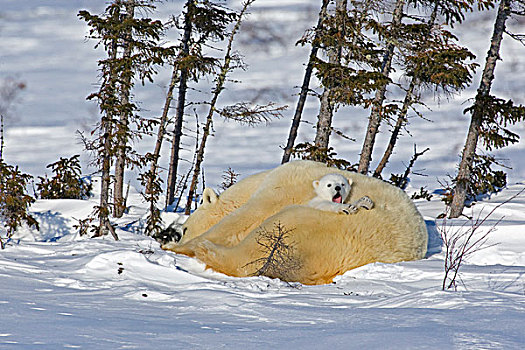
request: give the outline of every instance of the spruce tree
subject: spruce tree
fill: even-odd
[[[399,43],[401,67],[410,81],[405,89],[405,95],[400,107],[396,108],[393,116],[398,115],[389,140],[382,157],[373,174],[376,177],[380,177],[383,170],[389,160],[401,131],[406,125],[408,121],[408,112],[412,109],[418,116],[417,106],[423,103],[421,99],[421,92],[426,89],[431,89],[436,93],[443,93],[447,95],[451,93],[460,91],[470,85],[477,64],[467,62],[475,58],[471,52],[457,44],[457,38],[448,31],[441,25],[436,24],[438,14],[445,19],[444,25],[452,26],[457,22],[461,22],[464,18],[464,13],[472,10],[471,5],[461,2],[445,3],[441,1],[429,1],[425,6],[433,8],[427,21],[417,21],[403,25],[400,29],[400,37],[403,38]],[[420,6],[418,2],[414,1],[414,6]]]
[[[0,220],[5,231],[0,230],[0,248],[4,249],[6,244],[11,238],[19,227],[24,223],[31,227],[39,228],[38,222],[35,219],[29,212],[29,208],[36,200],[27,193],[27,187],[31,180],[32,176],[21,172],[18,167],[7,164],[0,157]]]
[[[116,65],[119,33],[115,28],[121,21],[121,7],[115,3],[109,5],[106,9],[104,17],[94,16],[86,11],[80,11],[79,16],[88,22],[91,27],[90,36],[99,38],[109,58],[99,61],[102,78],[99,91],[90,95],[88,99],[97,98],[99,102],[99,107],[101,114],[101,121],[97,124],[95,132],[99,132],[96,140],[89,142],[85,141],[86,147],[96,153],[94,164],[99,167],[101,174],[101,185],[99,206],[95,210],[96,215],[99,219],[98,229],[94,236],[103,236],[110,232],[117,241],[118,237],[109,221],[110,209],[109,191],[110,187],[110,174],[114,145],[114,129],[115,119],[118,114],[118,100],[117,96],[118,86],[118,78]]]
[[[126,205],[123,193],[124,185],[124,174],[126,166],[126,157],[128,142],[129,126],[131,115],[136,107],[130,104],[130,98],[132,86],[133,69],[127,69],[122,71],[119,95],[120,102],[123,107],[119,117],[116,134],[118,135],[115,165],[114,187],[113,191],[114,203],[113,213],[114,217],[120,217],[123,215]],[[129,25],[123,27],[121,31],[123,51],[122,56],[122,60],[124,64],[132,63],[130,60],[134,49],[133,44],[133,25],[135,14],[135,0],[125,0],[124,5],[125,13],[123,22]]]
[[[308,153],[311,159],[322,161],[332,158],[333,150],[328,145],[330,134],[334,130],[332,126],[333,113],[340,105],[351,106],[361,105],[369,106],[371,100],[369,96],[383,82],[383,78],[379,72],[382,52],[378,45],[365,34],[373,15],[382,8],[382,4],[366,0],[364,1],[352,1],[352,8],[346,12],[346,4],[341,2],[339,9],[332,13],[325,14],[321,25],[316,28],[315,35],[306,36],[302,41],[310,43],[326,53],[325,57],[312,57],[316,74],[322,85],[323,91],[321,98],[320,113],[316,130],[316,137],[314,144],[306,143],[297,146],[293,152],[299,151]]]
[[[90,182],[84,180],[81,175],[80,155],[75,155],[69,158],[64,158],[62,157],[57,161],[46,166],[51,169],[54,175],[49,179],[47,175],[43,177],[39,177],[39,182],[36,186],[41,199],[87,199],[91,194],[92,186]]]
[[[196,159],[186,205],[185,210],[186,215],[190,215],[191,204],[195,195],[198,179],[201,169],[201,165],[204,159],[204,153],[207,139],[211,131],[213,120],[213,116],[216,111],[216,107],[219,96],[224,89],[224,85],[226,81],[227,75],[232,71],[231,64],[236,58],[233,54],[232,49],[234,39],[240,27],[242,21],[248,8],[255,0],[247,0],[244,4],[232,31],[229,36],[224,58],[221,68],[215,80],[215,86],[213,90],[213,95],[210,103],[206,120],[203,130],[203,134],[198,147],[195,159]]]
[[[375,141],[381,121],[385,117],[385,113],[383,104],[385,100],[386,96],[387,87],[390,82],[390,75],[392,68],[392,63],[395,51],[395,42],[398,37],[403,17],[405,16],[404,12],[405,0],[397,0],[392,15],[391,23],[385,28],[378,26],[386,44],[380,71],[381,74],[384,78],[376,90],[374,98],[372,102],[372,107],[359,161],[358,172],[365,174],[368,173]]]
[[[158,180],[163,181],[159,179],[159,159],[163,143],[165,140],[167,130],[169,113],[172,101],[173,101],[173,95],[178,78],[178,71],[175,65],[172,69],[172,73],[169,85],[167,89],[161,116],[159,120],[155,145],[153,153],[149,154],[150,162],[150,166],[145,184],[145,193],[150,194],[154,192],[154,182]]]
[[[225,88],[225,84],[228,76],[235,68],[244,67],[241,56],[233,51],[233,45],[235,36],[239,30],[248,9],[255,0],[246,0],[244,3],[236,21],[234,27],[229,35],[227,45],[221,67],[215,78],[215,85],[212,92],[212,98],[209,103],[207,116],[202,135],[195,157],[195,165],[188,194],[185,209],[185,214],[189,216],[192,203],[196,193],[198,181],[204,159],[205,147],[213,125],[213,118],[216,113],[228,119],[247,124],[252,125],[270,121],[274,117],[280,117],[280,111],[285,107],[275,107],[271,104],[264,106],[252,106],[247,103],[237,103],[232,106],[227,106],[223,108],[218,107],[218,100],[221,93]]]
[[[330,86],[325,86],[320,98],[320,107],[316,129],[316,133],[314,143],[315,147],[320,150],[328,150],[329,140],[331,132],[332,121],[336,102],[333,98],[333,93]],[[334,23],[333,27],[334,31],[333,35],[334,45],[330,46],[327,51],[328,61],[329,65],[340,65],[342,58],[342,47],[346,28],[347,0],[336,0],[335,9],[335,13],[332,19]]]
[[[209,74],[220,68],[220,62],[215,58],[204,54],[203,47],[213,42],[224,40],[227,35],[227,26],[237,19],[236,13],[220,5],[207,0],[187,0],[185,7],[183,32],[178,51],[178,56],[174,63],[174,67],[178,72],[178,80],[179,80],[176,113],[173,130],[172,145],[168,171],[166,205],[172,205],[175,199],[175,191],[177,183],[178,167],[181,139],[183,135],[182,127],[187,104],[186,97],[189,81],[197,82],[204,75]]]
[[[109,194],[111,176],[110,172],[116,158],[120,159],[117,182],[123,183],[123,166],[130,163],[138,165],[144,164],[144,160],[127,145],[129,140],[151,130],[153,121],[143,119],[135,114],[139,107],[130,99],[135,78],[143,83],[147,80],[152,82],[152,77],[156,73],[155,66],[163,63],[166,56],[170,54],[172,50],[160,47],[159,43],[164,27],[162,23],[148,18],[135,18],[133,14],[136,8],[147,9],[154,9],[153,0],[115,0],[106,7],[102,15],[93,15],[86,11],[79,11],[79,17],[85,20],[90,27],[89,37],[99,40],[96,47],[102,46],[107,54],[107,58],[99,61],[101,76],[100,89],[87,98],[97,100],[102,118],[91,134],[97,135],[94,140],[83,139],[87,149],[93,152],[95,156],[93,164],[101,170],[101,192],[100,203],[95,212],[100,222],[95,236],[104,236],[110,231],[114,238],[119,239],[109,219],[112,205]],[[112,203],[116,209],[113,213],[117,216],[122,214],[122,193],[118,193],[115,198],[119,203]],[[130,129],[130,123],[135,124],[135,130]]]
[[[411,109],[419,116],[416,106],[422,103],[420,96],[423,89],[432,89],[449,93],[463,89],[470,83],[475,65],[467,62],[474,57],[470,52],[456,43],[457,39],[440,25],[435,25],[436,17],[443,18],[446,26],[464,20],[466,12],[471,11],[475,4],[481,9],[489,8],[493,0],[476,1],[472,0],[459,2],[438,0],[398,0],[394,2],[374,2],[366,1],[351,1],[351,10],[336,12],[339,17],[327,14],[325,20],[315,33],[305,40],[309,42],[316,40],[321,51],[341,53],[337,60],[314,57],[315,68],[325,92],[330,91],[329,95],[323,94],[326,103],[328,95],[332,104],[321,103],[324,107],[332,105],[336,110],[338,105],[358,106],[371,109],[368,126],[361,153],[358,171],[368,173],[377,133],[382,122],[397,117],[391,138],[384,155],[374,174],[379,177],[389,159],[401,130],[406,125],[407,115]],[[325,136],[332,130],[330,118],[324,118],[325,123],[318,123],[315,145],[305,144],[300,147],[319,159],[326,158],[323,154],[332,152],[331,148],[320,148],[327,145]],[[390,76],[393,70],[400,71],[409,79],[406,85],[402,82],[393,82]],[[404,99],[388,101],[387,92],[400,89],[405,93]],[[427,8],[431,9],[430,18],[426,21],[421,13]]]
[[[196,0],[187,0],[185,7],[186,11],[184,17],[184,31],[181,41],[179,57],[176,67],[179,72],[178,80],[179,78],[178,95],[175,121],[174,123],[171,150],[171,154],[169,164],[169,171],[167,181],[167,190],[166,205],[170,205],[174,202],[175,196],[175,191],[177,179],[179,155],[181,142],[184,113],[186,101],[187,84],[190,67],[189,64],[183,64],[187,61],[190,62],[190,42],[193,29],[193,24],[196,13]]]
[[[4,249],[18,228],[23,224],[39,229],[39,225],[35,218],[29,212],[29,208],[36,200],[27,193],[27,188],[33,177],[28,174],[22,173],[17,166],[7,164],[4,160],[4,112],[8,112],[18,92],[26,87],[24,83],[15,83],[14,80],[8,79],[0,89],[0,222],[4,228],[0,228],[0,249]]]
[[[462,214],[468,194],[468,189],[472,181],[472,174],[477,155],[476,150],[479,138],[482,137],[485,146],[489,151],[494,148],[500,148],[519,141],[519,136],[506,128],[525,118],[525,106],[515,106],[511,100],[506,101],[491,95],[490,91],[494,78],[494,74],[497,61],[500,57],[500,47],[506,28],[506,22],[512,11],[512,4],[518,1],[502,0],[498,8],[489,50],[486,56],[485,64],[480,83],[473,105],[464,111],[471,114],[471,120],[457,175],[455,181],[454,195],[450,207],[449,218],[457,218]]]

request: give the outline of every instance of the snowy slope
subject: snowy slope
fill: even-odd
[[[489,237],[486,248],[474,254],[463,266],[458,291],[441,291],[444,261],[438,229],[444,227],[466,231],[470,224],[462,220],[434,220],[445,209],[437,196],[431,201],[419,200],[416,204],[427,220],[430,231],[429,256],[425,260],[392,264],[372,264],[346,273],[329,286],[304,286],[263,278],[232,278],[207,270],[198,260],[161,251],[157,242],[137,233],[146,210],[139,194],[132,190],[130,213],[118,221],[120,241],[79,237],[73,227],[78,219],[85,218],[97,202],[96,196],[87,201],[58,200],[36,202],[31,211],[41,224],[40,232],[23,229],[5,250],[0,252],[0,349],[52,349],[71,348],[94,349],[263,349],[274,348],[325,349],[523,349],[525,342],[525,194],[498,208],[482,226],[480,234],[503,218]],[[82,151],[74,130],[89,130],[96,119],[96,107],[84,98],[96,88],[98,52],[84,38],[87,27],[75,17],[81,7],[100,12],[104,1],[78,0],[31,1],[3,0],[0,19],[0,77],[15,76],[28,84],[13,118],[6,122],[6,159],[35,176],[44,174],[46,164]],[[260,28],[271,22],[267,35],[282,34],[284,44],[264,44],[245,37],[239,47],[251,67],[236,76],[244,85],[229,85],[224,103],[263,95],[261,102],[270,100],[291,106],[283,119],[266,128],[249,128],[219,121],[206,156],[207,185],[217,187],[222,171],[230,166],[244,176],[279,164],[291,116],[308,49],[292,46],[306,28],[314,24],[319,1],[279,0],[259,0],[250,18]],[[454,171],[468,122],[462,115],[465,100],[474,95],[475,87],[452,99],[434,100],[430,92],[427,103],[433,108],[424,115],[434,122],[412,119],[410,129],[413,137],[404,136],[387,172],[402,172],[416,142],[418,149],[431,148],[415,165],[418,171],[428,176],[413,176],[412,189],[426,186],[431,192]],[[497,64],[495,92],[523,104],[525,90],[523,48],[506,38],[503,45],[503,61]],[[480,218],[525,188],[524,146],[522,142],[505,150],[504,157],[513,168],[509,173],[509,187],[502,192],[484,200],[465,213]],[[342,109],[336,118],[336,125],[358,141],[353,143],[334,137],[333,144],[340,156],[356,161],[367,115],[361,110]],[[477,16],[455,30],[483,63],[495,11]],[[146,114],[155,115],[162,104],[163,89],[153,84],[136,92]],[[180,0],[163,4],[162,14],[179,13]],[[318,106],[311,98],[305,111],[307,120],[314,121]],[[301,125],[300,141],[311,139],[313,131],[308,125]],[[157,82],[165,85],[170,72],[162,71]],[[141,149],[151,150],[151,139],[140,144]],[[388,135],[385,127],[377,145]],[[172,215],[167,221],[185,219]],[[523,136],[523,124],[515,128]],[[514,21],[511,25],[519,29],[520,23]]]

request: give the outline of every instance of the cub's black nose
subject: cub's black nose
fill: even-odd
[[[340,186],[336,186],[335,189],[336,191],[340,191],[341,189],[341,187]]]

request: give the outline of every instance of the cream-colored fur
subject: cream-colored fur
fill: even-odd
[[[247,177],[224,191],[219,197],[212,189],[208,188],[204,189],[202,202],[198,208],[186,221],[182,226],[183,236],[178,244],[182,244],[189,241],[205,232],[227,215],[248,201],[251,196],[259,186],[269,172],[265,171]]]
[[[308,161],[295,161],[278,167],[264,174],[249,199],[242,205],[217,221],[218,214],[207,220],[207,209],[198,209],[184,225],[192,239],[183,239],[182,244],[168,244],[163,248],[191,256],[196,256],[214,270],[234,276],[249,276],[257,271],[258,265],[250,263],[265,256],[256,240],[261,232],[274,230],[277,224],[290,231],[288,239],[294,247],[295,257],[300,263],[300,268],[281,276],[270,276],[310,284],[329,283],[335,276],[353,268],[372,262],[393,262],[419,259],[425,256],[428,237],[424,220],[412,202],[403,191],[383,181],[359,174],[328,168],[324,164]],[[340,173],[353,181],[352,190],[346,201],[351,202],[366,195],[374,202],[374,209],[360,211],[353,215],[345,215],[313,209],[305,205],[315,196],[311,182],[329,173]],[[217,222],[206,231],[206,225],[202,221]],[[248,186],[244,186],[244,192],[253,192]],[[214,213],[220,211],[215,207]]]

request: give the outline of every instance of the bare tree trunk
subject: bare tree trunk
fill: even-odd
[[[327,150],[328,148],[334,109],[334,104],[330,97],[331,93],[330,88],[326,87],[323,92],[321,96],[320,104],[320,108],[316,130],[316,136],[314,142],[315,146],[319,149]]]
[[[110,174],[112,154],[112,145],[111,140],[113,132],[113,115],[111,111],[107,111],[105,115],[102,118],[101,125],[102,139],[101,137],[102,148],[98,156],[101,161],[101,187],[100,200],[98,209],[99,225],[98,230],[94,236],[98,237],[107,235],[110,230],[115,240],[119,240],[113,229],[109,220],[110,210],[109,196],[111,175]],[[108,89],[111,94],[116,94],[116,79],[114,72],[108,73],[107,81],[103,82],[103,85],[107,84],[112,87]],[[115,61],[117,54],[117,45],[116,41],[113,41],[110,53],[110,60]]]
[[[171,205],[175,198],[175,192],[177,180],[178,165],[183,123],[187,88],[187,82],[189,73],[188,68],[182,68],[180,74],[178,97],[176,115],[173,136],[167,184],[167,192],[166,205]],[[187,57],[189,54],[189,45],[192,29],[192,17],[194,6],[193,0],[188,0],[186,4],[187,10],[185,17],[185,21],[184,32],[182,42],[182,57]]]
[[[103,134],[102,138],[103,148],[100,157],[102,158],[101,177],[101,189],[100,200],[98,209],[99,223],[98,231],[95,235],[95,237],[106,236],[110,230],[111,224],[109,220],[110,210],[109,197],[110,185],[111,151],[111,136],[112,132],[111,119],[112,119],[111,115],[106,115],[102,121],[101,130]],[[115,233],[113,237],[117,240],[118,238]]]
[[[160,157],[160,153],[166,132],[167,123],[168,119],[168,115],[171,103],[173,99],[173,93],[176,83],[178,76],[178,71],[176,65],[173,68],[171,79],[169,84],[165,101],[162,114],[159,123],[159,127],[155,147],[152,156],[150,171],[151,176],[148,181],[146,188],[146,193],[152,193],[153,179],[157,176],[158,166],[158,161]]]
[[[195,195],[198,182],[198,178],[201,171],[201,166],[204,159],[205,146],[212,126],[216,103],[220,94],[223,90],[227,75],[230,70],[231,56],[232,46],[234,38],[239,29],[245,13],[249,6],[256,0],[247,0],[244,4],[237,21],[230,35],[224,59],[224,63],[218,76],[212,99],[210,103],[209,109],[205,125],[203,129],[203,135],[197,153],[194,171],[188,194],[187,202],[185,208],[185,214],[189,215],[191,211],[191,204]]]
[[[328,149],[330,135],[333,115],[335,104],[331,97],[332,93],[330,87],[325,87],[321,97],[320,108],[316,130],[316,134],[314,143],[317,148],[322,149]],[[338,47],[328,52],[329,59],[329,63],[334,64],[340,63],[341,59],[341,47]],[[336,0],[336,20],[341,17],[339,16],[347,11],[347,0]],[[344,31],[343,23],[338,23],[338,31]]]
[[[308,63],[306,67],[301,90],[289,134],[282,161],[283,164],[289,161],[297,135],[302,115],[309,88],[309,84],[313,70],[313,62],[317,55],[319,47],[316,42],[318,35],[318,31],[326,14],[326,12],[329,0],[323,0],[317,25],[315,37],[313,41]]]
[[[406,124],[407,120],[408,109],[413,101],[413,97],[414,91],[416,84],[414,77],[411,81],[403,102],[403,105],[398,117],[395,125],[392,132],[388,145],[382,158],[375,170],[373,176],[376,177],[380,177],[383,170],[388,162],[390,157],[392,154],[400,132],[402,127]]]
[[[110,136],[112,132],[110,117],[106,117],[107,120],[103,122],[102,129],[104,133],[103,139],[104,147],[101,174],[101,189],[100,202],[98,210],[99,220],[99,227],[98,231],[95,235],[95,237],[103,236],[107,235],[110,230],[115,240],[119,240],[109,220],[109,216],[110,212],[109,207],[110,172],[111,162],[111,145]]]
[[[497,60],[500,59],[499,52],[507,18],[510,16],[512,0],[502,0],[499,6],[490,47],[486,58],[486,62],[477,94],[465,145],[463,151],[456,179],[456,186],[454,196],[451,205],[449,218],[457,218],[462,214],[464,207],[467,193],[467,189],[470,177],[481,125],[483,121],[483,98],[489,95],[492,83],[494,79],[494,72]]]
[[[191,211],[191,205],[195,196],[196,188],[197,190],[198,178],[201,170],[201,166],[204,159],[204,154],[206,142],[210,132],[213,122],[213,117],[214,109],[210,108],[203,130],[203,134],[197,153],[195,162],[195,166],[193,170],[193,174],[192,179],[189,190],[186,204],[185,209],[185,215],[190,215]],[[216,103],[216,99],[214,95],[214,101],[212,101],[212,104]]]
[[[385,79],[385,83],[377,89],[372,105],[372,109],[364,142],[362,148],[358,169],[358,173],[367,174],[369,169],[376,137],[380,126],[382,114],[382,106],[385,99],[386,90],[388,84]],[[381,73],[386,79],[390,75],[395,46],[391,41],[387,46],[385,54],[383,58]],[[392,19],[392,27],[394,31],[398,28],[401,23],[403,16],[403,8],[405,4],[405,0],[397,0]]]
[[[126,151],[128,139],[128,131],[130,114],[133,112],[129,110],[129,100],[131,87],[132,73],[130,70],[123,73],[122,80],[120,87],[120,101],[122,108],[120,119],[117,129],[117,138],[118,142],[116,159],[115,163],[114,202],[113,215],[118,218],[122,216],[126,207],[125,199],[123,195],[124,183],[124,173],[126,165]],[[132,52],[132,30],[130,26],[124,34],[124,49],[122,59],[125,61],[130,60]],[[129,0],[125,2],[126,13],[125,20],[133,20],[135,9],[135,0]]]
[[[0,160],[4,159],[3,158],[4,142],[4,116],[2,115],[0,115]]]
[[[99,235],[102,236],[108,233],[107,229],[109,218],[108,220],[109,212],[109,200],[110,178],[110,171],[111,163],[110,150],[111,146],[110,141],[111,128],[109,119],[104,122],[103,120],[102,129],[104,133],[103,138],[103,156],[101,174],[101,193],[99,209],[99,216],[100,220]],[[110,119],[108,117],[105,118]]]

